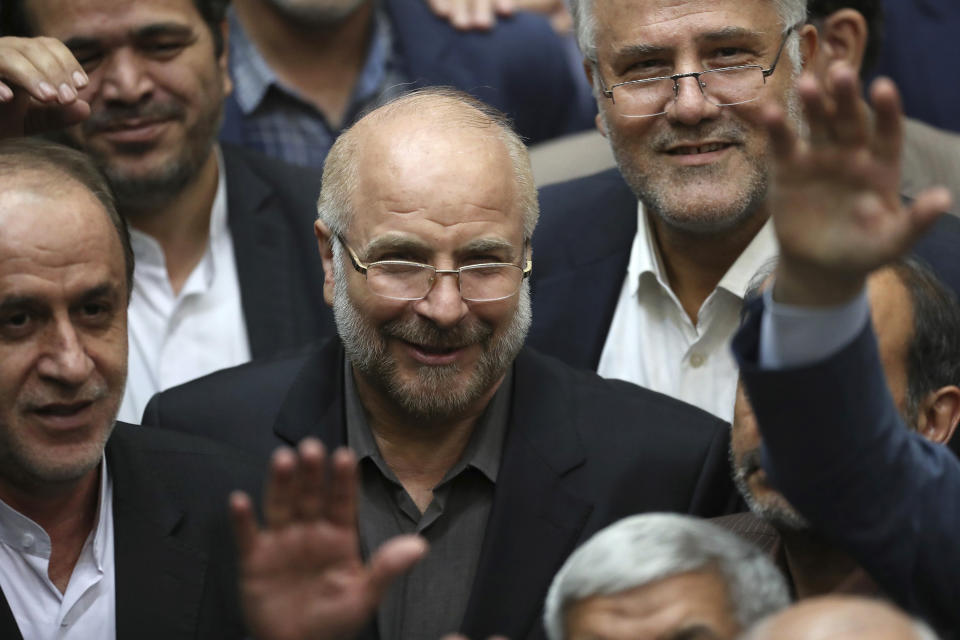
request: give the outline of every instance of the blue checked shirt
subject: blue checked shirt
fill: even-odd
[[[236,100],[243,114],[243,144],[293,164],[321,168],[329,150],[340,130],[331,126],[324,114],[292,88],[282,83],[246,35],[232,9],[229,13],[230,35],[230,70],[233,80]],[[344,127],[350,124],[366,109],[375,107],[402,91],[407,80],[397,64],[390,21],[384,11],[378,8],[374,15],[372,36],[366,60],[357,80],[344,117]]]

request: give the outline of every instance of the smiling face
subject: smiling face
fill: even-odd
[[[677,100],[668,102],[664,115],[642,118],[624,117],[610,99],[598,97],[601,123],[610,140],[622,174],[643,203],[664,223],[679,230],[706,233],[736,228],[755,217],[766,215],[763,206],[769,180],[770,153],[767,134],[753,121],[763,108],[773,100],[795,115],[799,113],[793,87],[793,68],[785,51],[775,73],[768,78],[757,100],[734,106],[718,107],[705,100],[694,78],[680,79]],[[597,66],[589,71],[600,74],[606,87],[621,82],[753,63],[768,69],[775,57],[785,31],[770,0],[594,0],[593,10],[597,25]]]
[[[90,153],[107,172],[119,201],[125,207],[163,202],[178,193],[197,173],[199,168],[209,161],[219,125],[223,99],[231,86],[226,70],[226,53],[216,58],[212,34],[191,0],[75,0],[67,3],[50,0],[28,0],[29,11],[35,34],[54,37],[65,42],[86,70],[91,82],[79,95],[91,104],[92,114],[87,121],[72,128],[66,135],[72,144]]]
[[[0,193],[0,331],[0,489],[74,482],[95,468],[112,429],[126,378],[126,288],[124,259],[119,239],[99,201],[79,184],[61,176],[32,179],[5,178]]]
[[[345,239],[364,263],[385,260],[406,260],[448,269],[493,261],[521,265],[525,257],[524,233],[511,161],[505,145],[494,131],[435,121],[430,115],[411,115],[390,121],[358,124],[360,155],[357,166],[359,178],[351,204],[354,211]],[[526,283],[517,295],[491,302],[466,302],[460,296],[456,275],[439,275],[425,299],[414,301],[391,300],[371,293],[363,275],[353,269],[344,251],[333,264],[325,264],[327,297],[332,301],[339,331],[363,392],[366,387],[405,413],[428,418],[448,418],[472,406],[482,406],[493,393],[522,344],[530,321],[529,297]]]

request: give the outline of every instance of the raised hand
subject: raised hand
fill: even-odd
[[[390,581],[406,571],[426,553],[426,542],[417,536],[400,536],[385,543],[365,566],[361,559],[356,520],[356,458],[345,448],[334,453],[328,469],[322,444],[314,439],[304,439],[297,452],[287,449],[277,450],[271,461],[264,501],[265,529],[258,526],[249,497],[239,491],[231,496],[230,504],[239,553],[241,599],[250,633],[258,640],[327,640],[352,638],[368,622]]]
[[[90,113],[89,105],[79,97],[78,91],[87,86],[89,80],[83,69],[66,46],[56,39],[42,37],[30,38],[2,37],[0,41],[0,138],[15,137],[68,126],[83,121]]]
[[[944,188],[931,189],[919,195],[911,205],[903,205],[899,193],[902,134],[902,112],[896,86],[885,78],[873,83],[871,94],[875,118],[861,99],[855,70],[840,63],[830,70],[830,89],[819,86],[811,75],[805,74],[798,83],[798,90],[808,121],[810,137],[802,140],[788,125],[783,111],[773,106],[762,114],[772,140],[776,177],[768,200],[781,250],[774,292],[776,300],[793,304],[826,305],[841,303],[853,297],[862,287],[866,274],[905,253],[941,212],[951,207],[950,195]]]
[[[448,20],[455,28],[463,30],[483,30],[492,28],[496,22],[497,17],[509,16],[516,11],[525,11],[542,14],[549,19],[555,31],[560,34],[568,34],[572,29],[572,19],[563,0],[426,0],[431,9],[435,14]]]

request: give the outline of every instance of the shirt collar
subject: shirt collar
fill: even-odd
[[[0,500],[0,541],[21,553],[28,553],[33,556],[49,559],[51,550],[51,544],[48,534],[41,526]],[[104,505],[112,505],[112,482],[109,476],[104,455],[100,463],[100,483],[98,499],[98,514],[96,518],[96,526],[92,533],[92,548],[97,567],[102,570],[104,556],[107,550],[107,527],[112,527],[112,508],[104,509]],[[24,544],[27,539],[33,543],[28,547]]]
[[[228,12],[230,35],[230,64],[236,100],[243,114],[248,116],[257,109],[272,87],[304,102],[297,90],[284,84],[270,67],[251,40],[247,37],[231,6]],[[388,64],[393,54],[393,35],[389,18],[378,2],[375,8],[372,24],[373,31],[364,65],[360,72],[351,97],[351,105],[361,104],[378,95],[388,72]],[[346,111],[353,112],[352,106]]]
[[[195,292],[194,288],[210,289],[216,274],[216,253],[211,248],[229,235],[227,212],[226,177],[222,152],[218,144],[214,148],[218,169],[218,184],[211,210],[207,248],[197,268],[201,270],[202,277],[199,282],[191,275],[180,296]],[[131,227],[129,229],[131,244],[135,258],[135,280],[147,270],[157,273],[157,277],[167,278],[165,256],[160,243],[150,235]]]
[[[446,475],[440,485],[455,477],[468,467],[478,469],[491,483],[496,483],[509,417],[512,394],[512,371],[511,367],[478,421],[461,458]],[[396,479],[383,460],[371,431],[356,386],[350,361],[345,359],[345,382],[344,386],[346,409],[348,446],[356,453],[358,460],[371,459],[385,476],[396,483]]]
[[[742,299],[754,275],[768,262],[778,255],[778,246],[771,219],[768,220],[721,279],[716,288],[725,290]],[[642,202],[638,202],[638,230],[634,240],[628,265],[628,279],[639,287],[641,277],[646,273],[652,274],[665,290],[671,291],[663,262],[653,234],[653,230]]]

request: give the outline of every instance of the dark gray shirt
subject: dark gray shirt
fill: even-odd
[[[438,640],[443,634],[459,630],[466,608],[476,570],[494,492],[509,415],[512,372],[508,373],[479,420],[461,458],[434,489],[432,502],[422,514],[383,459],[369,427],[353,378],[352,369],[348,361],[345,378],[345,399],[348,446],[356,452],[359,462],[361,481],[358,519],[362,551],[366,557],[392,536],[417,532],[429,542],[430,550],[427,556],[389,589],[378,610],[377,622],[381,640]]]

